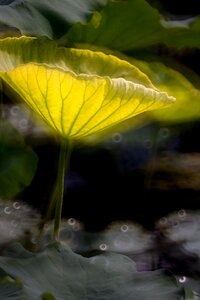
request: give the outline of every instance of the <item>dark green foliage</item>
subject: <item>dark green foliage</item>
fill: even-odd
[[[76,22],[84,22],[94,9],[105,3],[105,0],[88,0],[84,2],[80,0],[76,1],[70,0],[46,0],[42,1],[36,0],[26,0],[24,1],[20,0],[11,1],[12,3],[4,1],[1,5],[0,14],[0,24],[4,25],[3,30],[11,28],[12,29],[17,30],[22,34],[34,36],[47,36],[50,38],[56,38],[62,36],[68,30],[68,26]]]
[[[72,42],[87,43],[122,51],[127,51],[141,49],[146,49],[153,46],[161,44],[165,44],[171,47],[175,47],[179,48],[184,47],[200,47],[200,41],[199,37],[200,33],[200,18],[198,17],[187,20],[175,21],[165,20],[163,16],[158,11],[152,7],[144,0],[131,0],[127,1],[109,2],[100,13],[95,13],[90,21],[87,25],[81,24],[75,24],[67,34],[67,38]]]
[[[20,192],[27,186],[29,185],[35,173],[37,166],[37,157],[33,150],[25,145],[23,137],[10,123],[5,121],[1,121],[0,124],[0,198],[4,199],[8,199],[15,196]]]

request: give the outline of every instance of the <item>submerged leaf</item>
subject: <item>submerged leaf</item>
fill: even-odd
[[[1,71],[0,76],[7,84],[14,91],[56,131],[64,137],[71,138],[81,138],[98,132],[108,128],[145,111],[162,108],[174,101],[174,97],[170,97],[164,92],[160,92],[154,88],[149,79],[138,69],[127,62],[119,59],[113,56],[87,50],[78,50],[72,49],[56,48],[54,43],[48,42],[46,50],[43,55],[40,46],[44,47],[44,40],[40,40],[25,38],[20,39],[5,39],[0,42],[0,63]]]
[[[14,278],[20,278],[23,282],[23,295],[27,295],[23,299],[31,299],[35,300],[44,295],[52,295],[55,299],[64,300],[88,300],[92,299],[117,300],[123,299],[132,300],[176,300],[181,299],[179,295],[179,290],[173,277],[165,274],[162,270],[151,272],[137,272],[133,261],[127,257],[122,255],[109,253],[89,258],[86,258],[74,253],[64,244],[55,244],[47,247],[44,251],[37,254],[29,253],[21,248],[14,246],[13,251],[16,257],[12,257],[9,253],[5,253],[5,256],[0,257],[0,268]]]

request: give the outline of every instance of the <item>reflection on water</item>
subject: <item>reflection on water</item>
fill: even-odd
[[[200,154],[194,152],[192,153],[176,154],[172,154],[158,158],[153,162],[154,174],[153,179],[152,177],[151,187],[163,190],[176,189],[190,189],[196,191],[200,191]]]
[[[162,268],[167,269],[179,276],[179,282],[184,283],[187,277],[191,278],[200,276],[200,212],[188,212],[181,210],[176,213],[167,216],[160,219],[155,225],[155,231],[149,232],[142,228],[142,226],[129,221],[114,222],[103,231],[97,232],[86,232],[83,226],[79,221],[72,218],[62,222],[61,239],[69,244],[69,245],[75,252],[80,253],[85,256],[91,256],[95,253],[108,252],[113,252],[123,254],[133,259],[136,263],[137,271],[148,271]],[[52,238],[51,234],[52,224],[46,225],[43,241],[43,246],[49,243]]]
[[[150,232],[144,229],[141,225],[128,221],[123,221],[111,223],[105,230],[98,232],[89,232],[85,231],[83,224],[74,218],[70,218],[62,221],[61,232],[61,241],[66,243],[74,252],[83,256],[91,258],[91,262],[96,263],[96,261],[102,262],[107,256],[103,257],[99,254],[112,254],[110,253],[122,254],[133,261],[136,271],[143,274],[147,271],[155,271],[160,269],[164,269],[175,275],[177,279],[177,285],[183,286],[187,289],[192,289],[198,295],[200,292],[200,212],[196,212],[181,210],[177,212],[163,217],[155,223],[155,230]],[[8,201],[0,203],[0,232],[1,246],[16,241],[23,241],[28,238],[31,240],[32,244],[38,244],[37,236],[40,219],[37,212],[22,202],[18,201],[13,202]],[[43,249],[52,241],[52,233],[53,223],[51,222],[45,225],[43,234],[40,241],[40,248]],[[29,232],[29,237],[27,237],[27,232]],[[189,300],[191,298],[184,298]]]
[[[35,235],[38,234],[38,230],[41,220],[39,214],[28,205],[20,201],[5,201],[1,200],[0,203],[0,248],[3,248],[7,244],[18,241],[26,245],[29,239],[34,240]]]
[[[2,112],[3,117],[7,119],[12,125],[15,128],[25,136],[30,136],[34,137],[35,136],[38,138],[44,138],[45,134],[49,132],[49,130],[47,126],[38,118],[34,115],[33,115],[32,111],[22,104],[14,105],[5,105],[4,103],[3,107]]]

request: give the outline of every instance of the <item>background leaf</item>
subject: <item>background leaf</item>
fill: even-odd
[[[194,121],[200,119],[200,91],[194,87],[194,85],[180,73],[166,66],[160,62],[148,62],[140,61],[135,59],[131,59],[131,62],[139,68],[146,74],[147,74],[155,86],[161,91],[165,91],[176,98],[176,102],[171,106],[164,110],[154,111],[150,112],[153,117],[162,122],[169,123],[178,123],[185,122],[193,120]]]
[[[164,30],[166,31],[165,36],[166,36],[164,40],[165,44],[169,47],[174,47],[180,50],[182,49],[180,48],[199,48],[200,46],[200,41],[199,37],[200,31],[200,17],[196,15],[196,17],[186,19],[182,21],[177,22],[175,21],[162,22],[166,29]]]
[[[37,166],[37,157],[35,153],[31,149],[25,145],[22,135],[16,130],[7,122],[1,120],[0,127],[0,197],[3,199],[8,199],[16,195],[29,185],[35,173]]]
[[[53,38],[62,36],[68,30],[68,26],[76,22],[82,22],[86,21],[86,20],[93,10],[106,3],[106,0],[88,0],[84,1],[78,0],[75,1],[71,0],[46,0],[42,1],[34,0],[16,0],[8,2],[0,1],[0,24],[12,28],[19,30],[22,34],[38,36],[48,36],[49,38]],[[5,26],[3,29],[5,30]]]
[[[153,8],[144,0],[130,0],[128,1],[120,1],[116,2],[110,1],[101,12],[94,14],[91,20],[87,25],[75,24],[70,30],[67,35],[67,39],[73,42],[86,43],[118,50],[121,51],[138,48],[144,48],[159,42],[163,36],[164,29],[160,22],[160,16],[157,10]],[[98,25],[95,19],[98,19]]]
[[[132,50],[145,49],[162,44],[172,47],[182,48],[183,47],[200,47],[200,42],[199,38],[200,30],[200,18],[198,17],[191,18],[180,21],[176,20],[172,21],[168,20],[163,16],[145,0],[130,0],[126,1],[110,2],[99,12],[95,12],[89,22],[86,24],[75,23],[66,35],[68,41],[76,43],[87,43],[93,45],[110,48],[111,49],[121,51],[128,51]]]
[[[123,51],[145,48],[165,43],[167,46],[180,48],[185,47],[199,47],[200,21],[199,17],[190,18],[181,20],[170,20],[169,16],[164,16],[156,9],[151,6],[147,1],[143,0],[114,1],[98,0],[90,0],[84,1],[78,0],[74,1],[70,0],[47,0],[43,1],[35,0],[21,0],[5,1],[1,0],[0,3],[1,8],[0,13],[0,29],[2,32],[15,30],[24,35],[39,36],[45,36],[56,39],[64,36],[63,43],[87,43]],[[92,18],[88,18],[93,13]],[[103,10],[99,11],[103,6]]]
[[[38,299],[45,292],[51,293],[56,299],[63,300],[93,299],[118,300],[126,298],[128,300],[161,300],[176,300],[180,299],[180,289],[177,287],[175,279],[170,275],[166,275],[163,271],[145,272],[140,273],[136,271],[134,262],[127,257],[119,254],[108,253],[104,255],[86,258],[74,253],[63,244],[55,244],[47,247],[44,251],[37,254],[32,254],[27,252],[17,245],[13,247],[12,251],[5,253],[5,257],[0,257],[0,267],[13,278],[20,278],[23,283],[24,299]],[[11,256],[14,252],[14,258]]]

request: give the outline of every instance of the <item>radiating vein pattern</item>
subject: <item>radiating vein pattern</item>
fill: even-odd
[[[173,97],[169,97],[166,93],[157,91],[139,84],[120,78],[113,78],[83,74],[78,75],[70,71],[66,71],[45,65],[33,64],[31,63],[14,68],[14,70],[3,73],[1,76],[14,91],[58,133],[64,137],[81,139],[83,137],[101,131],[147,110],[158,109],[164,107],[173,101]]]

